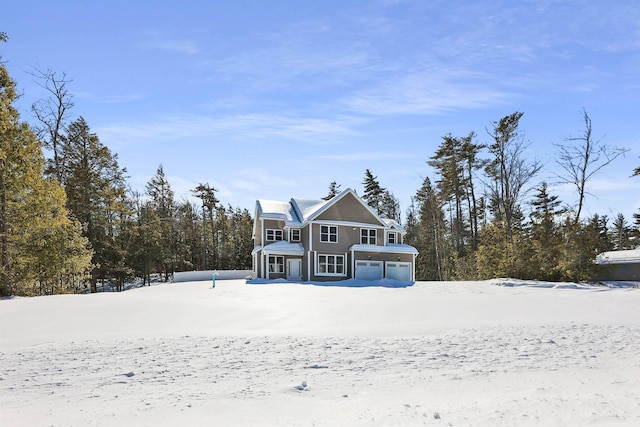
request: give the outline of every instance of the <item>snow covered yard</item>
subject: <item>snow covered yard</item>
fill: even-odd
[[[288,284],[247,284],[243,281],[219,281],[213,290],[209,282],[165,284],[118,293],[19,298],[0,301],[0,424],[13,426],[244,425],[388,426],[393,425],[489,426],[502,425],[640,425],[640,290],[508,281],[464,282],[421,282],[409,287],[341,287]]]

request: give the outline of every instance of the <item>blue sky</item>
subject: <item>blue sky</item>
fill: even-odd
[[[520,126],[530,144],[526,157],[541,160],[545,166],[533,183],[554,182],[556,144],[583,132],[582,109],[592,118],[594,136],[610,146],[625,146],[631,151],[592,180],[586,214],[624,215],[629,219],[640,206],[640,177],[628,178],[640,162],[640,6],[636,0],[534,1],[426,1],[420,0],[290,1],[64,1],[49,2],[25,0],[4,5],[0,29],[8,34],[9,42],[0,45],[0,54],[24,95],[18,103],[24,119],[32,120],[28,107],[44,95],[29,73],[38,68],[68,73],[75,102],[73,116],[82,116],[128,170],[131,186],[140,191],[161,163],[179,199],[189,196],[189,190],[204,181],[218,188],[220,201],[252,210],[257,198],[287,200],[291,197],[318,198],[326,195],[331,180],[361,192],[365,168],[371,169],[381,183],[399,198],[404,212],[425,176],[436,177],[426,164],[446,134],[465,136],[472,130],[478,134],[477,142],[490,142],[486,130],[499,119],[515,111],[525,112]],[[575,194],[560,186],[551,191],[567,203],[576,202]]]

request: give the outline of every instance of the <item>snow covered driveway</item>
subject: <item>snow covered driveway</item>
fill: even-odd
[[[309,425],[324,426],[347,425],[482,425],[640,425],[640,291],[619,289],[606,291],[525,287],[503,288],[486,282],[446,284],[419,283],[407,289],[353,289],[290,285],[250,286],[237,281],[212,290],[202,283],[167,285],[105,296],[72,296],[0,301],[1,340],[0,367],[0,419],[2,425]]]

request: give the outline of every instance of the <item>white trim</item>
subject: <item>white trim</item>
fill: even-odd
[[[284,239],[284,233],[282,229],[272,228],[265,230],[266,240],[268,242],[272,242],[283,241]],[[273,232],[273,239],[269,239],[269,232]],[[278,240],[278,233],[280,238]]]
[[[319,237],[319,241],[322,243],[339,243],[339,226],[335,225],[331,225],[319,224],[319,231],[318,235]],[[328,228],[327,233],[323,233],[321,228],[326,227]],[[322,240],[322,238],[323,234],[326,234],[328,240]],[[335,234],[335,241],[330,240],[332,235],[333,235]],[[331,228],[335,228],[335,233],[331,232]]]
[[[359,235],[360,244],[375,245],[377,245],[379,230],[378,228],[363,227],[361,228],[360,229],[360,237]],[[375,242],[371,243],[371,231],[375,232],[373,237],[374,241]],[[364,234],[362,233],[366,231],[366,242],[363,242],[363,238],[365,238]]]
[[[280,259],[282,260],[282,271],[273,271],[274,274],[284,274],[285,272],[285,257],[281,255],[268,255],[268,258],[274,257],[275,261],[272,265],[278,266],[281,264],[277,261]],[[272,264],[271,264],[269,260],[268,261],[268,272],[271,273],[270,268]]]
[[[387,245],[384,246],[380,245],[372,245],[356,244],[351,246],[351,251],[364,252],[374,252],[387,253],[410,254],[417,254],[418,252],[416,248],[412,246],[408,245],[401,244]]]
[[[315,265],[314,272],[315,276],[322,277],[347,277],[347,257],[345,253],[336,254],[326,253],[315,253]],[[321,256],[330,257],[335,257],[333,265],[335,271],[337,266],[339,265],[337,261],[340,256],[342,259],[342,265],[343,273],[335,273],[324,272],[324,273],[319,272],[320,263],[319,259]],[[327,266],[329,266],[328,259],[327,260]]]

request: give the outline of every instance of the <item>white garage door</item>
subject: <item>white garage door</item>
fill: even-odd
[[[377,280],[382,279],[383,275],[383,265],[382,261],[356,261],[355,278],[363,280]]]
[[[405,282],[411,281],[411,263],[391,262],[386,262],[386,278],[400,281]]]

